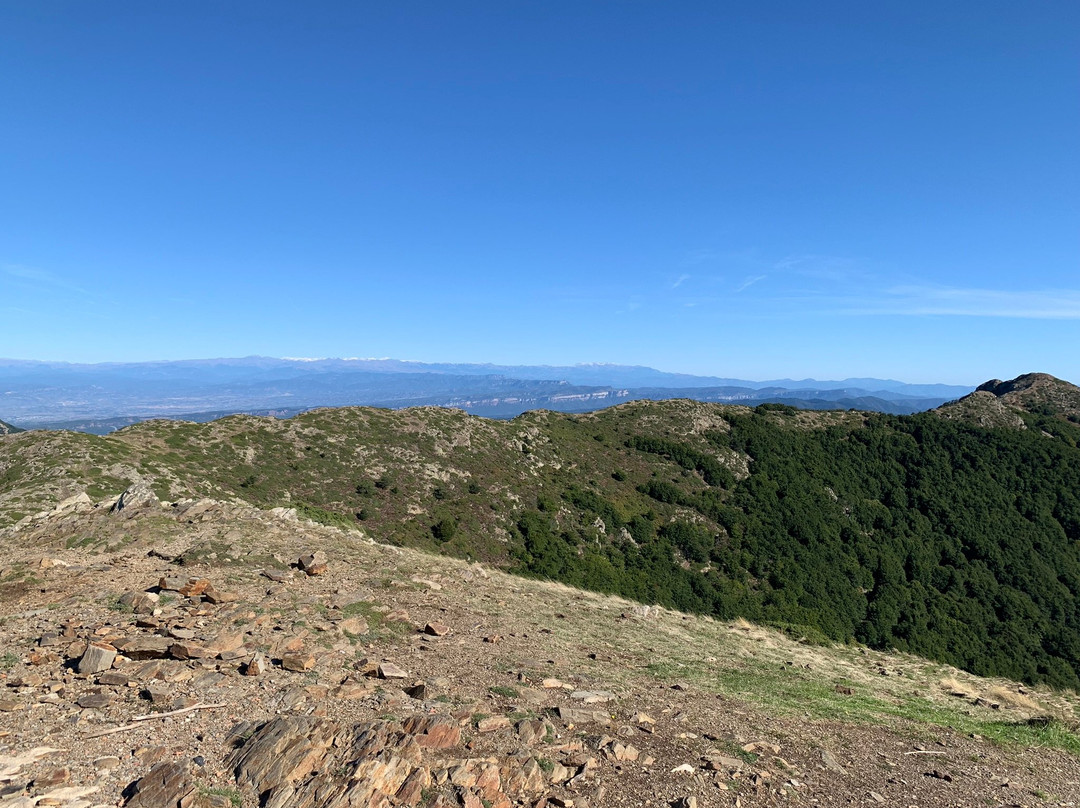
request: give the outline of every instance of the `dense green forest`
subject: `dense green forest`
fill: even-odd
[[[1032,418],[1033,430],[984,429],[932,415],[867,417],[864,427],[785,428],[785,408],[767,404],[750,413],[726,415],[731,430],[705,433],[717,449],[744,452],[751,458],[750,475],[737,482],[711,455],[671,440],[637,436],[625,441],[629,448],[662,456],[696,474],[677,483],[657,476],[638,487],[658,504],[679,505],[685,516],[665,522],[654,508],[627,514],[594,492],[567,490],[561,503],[592,512],[621,535],[612,541],[597,543],[589,530],[559,531],[548,504],[519,517],[516,557],[522,571],[586,587],[726,618],[742,617],[783,626],[811,637],[858,641],[879,648],[891,647],[945,661],[978,673],[1071,687],[1080,687],[1080,474],[1079,431],[1061,420]]]

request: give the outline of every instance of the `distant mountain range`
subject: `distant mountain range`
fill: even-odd
[[[507,419],[528,410],[589,411],[637,399],[689,398],[704,401],[749,404],[776,402],[812,409],[856,409],[902,414],[924,411],[972,392],[972,387],[935,384],[913,385],[892,380],[864,378],[837,381],[793,380],[753,381],[672,373],[641,366],[591,364],[566,367],[431,363],[386,359],[287,359],[248,357],[244,358],[123,363],[80,364],[0,359],[0,415],[24,428],[64,428],[103,434],[133,423],[159,417],[206,422],[233,413],[288,416],[317,407],[361,405],[394,408],[413,406],[455,407],[477,415]]]

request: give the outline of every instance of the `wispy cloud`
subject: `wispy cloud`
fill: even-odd
[[[46,291],[56,291],[61,290],[75,292],[83,295],[88,294],[86,290],[48,270],[17,264],[2,264],[0,268],[0,272],[25,287]]]
[[[1005,289],[930,282],[914,272],[876,266],[866,260],[847,256],[797,252],[779,258],[763,256],[756,250],[723,253],[700,250],[692,256],[696,260],[712,259],[719,265],[713,274],[694,273],[694,285],[712,293],[678,301],[684,307],[731,307],[732,297],[767,279],[770,283],[740,299],[740,311],[749,316],[858,316],[1010,318],[1020,320],[1080,320],[1080,288],[1049,288]],[[686,278],[684,274],[671,287],[678,288]]]
[[[831,255],[809,254],[788,255],[776,262],[773,267],[777,270],[788,272],[805,277],[829,281],[841,281],[865,276],[865,271],[860,268],[858,261],[848,257]]]
[[[1080,289],[1009,290],[946,286],[931,284],[887,285],[868,283],[842,290],[816,289],[799,291],[775,298],[772,302],[777,307],[797,308],[803,315],[924,317],[929,316],[1031,319],[1080,319]]]
[[[682,261],[683,265],[692,266],[714,262],[721,258],[723,254],[713,249],[696,249],[688,252],[684,257]]]
[[[671,287],[672,289],[676,289],[680,287],[683,283],[692,277],[688,274],[683,273],[673,283]]]
[[[762,274],[746,278],[734,291],[736,293],[740,293],[756,283],[767,278],[767,275]]]
[[[934,315],[1034,319],[1080,319],[1080,290],[1070,289],[1044,290],[1005,290],[927,285],[904,285],[884,289],[881,297],[876,300],[866,299],[853,303],[849,313],[882,313],[918,316]]]
[[[34,281],[43,282],[51,282],[55,279],[51,273],[36,268],[19,265],[5,265],[1,268],[5,274],[17,278]]]

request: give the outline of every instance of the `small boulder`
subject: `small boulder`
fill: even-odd
[[[78,672],[82,674],[100,673],[110,669],[117,655],[117,650],[110,645],[91,643],[87,647],[78,664]]]
[[[85,491],[60,501],[54,508],[54,512],[62,513],[69,511],[84,511],[93,508],[93,502]]]
[[[393,663],[383,663],[378,666],[377,670],[378,678],[385,679],[405,679],[409,676],[407,672]]]
[[[510,721],[506,716],[496,715],[487,717],[480,719],[477,723],[477,731],[481,733],[486,733],[493,732],[510,727]]]
[[[110,509],[114,514],[125,510],[132,511],[161,505],[160,500],[149,486],[141,481],[134,484],[124,491]]]
[[[76,703],[80,708],[87,709],[100,709],[107,706],[113,702],[113,696],[106,692],[91,692],[81,696]]]
[[[216,605],[234,602],[239,599],[239,595],[235,592],[219,590],[211,585],[203,592],[203,597],[206,602]]]
[[[131,608],[133,613],[139,615],[145,615],[152,614],[159,604],[160,596],[155,593],[150,593],[136,590],[132,590],[124,593],[119,599],[120,604]]]
[[[338,629],[344,633],[357,636],[369,634],[370,628],[368,623],[363,617],[351,617],[340,621],[337,624]]]
[[[319,550],[312,553],[300,556],[297,562],[296,566],[305,573],[310,576],[321,575],[328,569],[327,557],[324,551]]]
[[[180,594],[193,599],[202,596],[212,585],[208,579],[196,579],[192,578],[184,585],[177,590]]]
[[[201,659],[216,656],[216,654],[205,646],[201,644],[193,642],[181,642],[170,645],[169,650],[169,655],[173,658],[178,660]]]
[[[316,658],[311,654],[287,654],[282,657],[282,666],[284,669],[296,672],[305,672],[315,667],[316,663]]]
[[[139,636],[125,640],[118,644],[124,655],[135,660],[143,660],[162,659],[168,657],[172,643],[169,638],[157,636]]]
[[[243,672],[247,676],[259,676],[265,673],[267,668],[267,662],[265,656],[261,653],[256,653],[246,665]]]

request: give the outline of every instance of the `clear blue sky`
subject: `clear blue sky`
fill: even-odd
[[[426,360],[556,364],[603,361],[744,378],[873,376],[960,384],[1042,370],[1080,383],[1080,2],[1060,2],[512,2],[193,2],[0,0],[0,357],[91,361],[228,356],[386,356]]]

